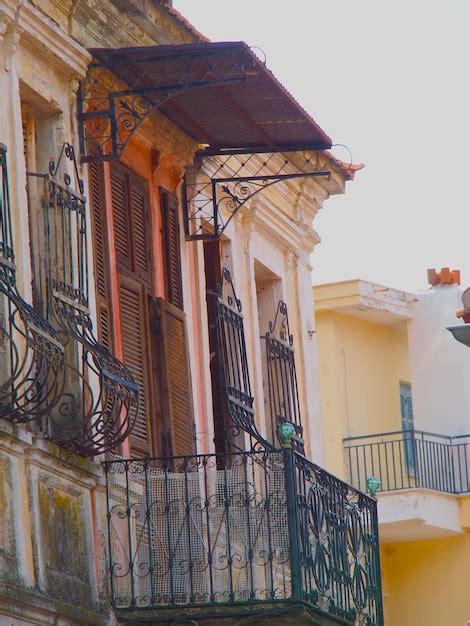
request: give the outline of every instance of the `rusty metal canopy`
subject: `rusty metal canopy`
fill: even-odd
[[[333,144],[329,137],[281,84],[245,42],[221,42],[117,49],[91,49],[94,60],[89,69],[87,79],[81,84],[79,115],[84,160],[91,160],[88,155],[101,155],[97,158],[116,158],[125,146],[131,134],[151,111],[158,110],[197,142],[206,146],[206,154],[217,154],[235,152],[246,153],[328,149]]]

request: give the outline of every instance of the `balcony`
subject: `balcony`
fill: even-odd
[[[50,161],[48,174],[28,172],[29,190],[34,184],[39,200],[36,212],[47,235],[43,244],[38,237],[31,237],[31,257],[33,272],[33,291],[31,304],[24,299],[17,283],[17,268],[13,244],[15,224],[21,218],[20,207],[11,207],[6,145],[0,144],[0,417],[14,424],[31,422],[33,431],[74,453],[90,457],[115,449],[128,435],[135,419],[138,401],[138,388],[130,372],[95,336],[89,304],[89,285],[87,212],[83,181],[79,177],[74,149],[69,143],[63,143],[57,163]],[[75,172],[76,188],[71,187],[72,178],[66,167]],[[63,182],[59,182],[59,169],[64,168]]]
[[[379,625],[383,623],[381,601],[376,502],[308,461],[293,449],[207,455],[164,459],[123,460],[106,463],[111,589],[113,606],[123,620],[142,619],[142,609],[150,617],[153,610],[160,620],[200,619],[219,610],[233,616],[260,611],[263,615],[306,614],[308,624],[360,624]]]
[[[378,514],[382,541],[395,541],[421,539],[460,534],[467,525],[462,516],[462,501],[470,491],[470,436],[445,436],[421,431],[411,430],[348,438],[344,440],[348,477],[354,488],[366,490],[368,477],[374,476],[380,479]]]

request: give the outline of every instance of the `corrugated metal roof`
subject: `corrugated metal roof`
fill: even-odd
[[[172,72],[181,72],[181,61],[194,69],[194,64],[201,60],[201,77],[207,77],[207,60],[211,64],[224,63],[224,68],[238,68],[238,79],[231,84],[210,84],[189,90],[183,90],[158,106],[159,110],[197,142],[208,145],[211,152],[234,150],[241,151],[327,149],[333,144],[330,138],[292,96],[265,65],[244,42],[219,42],[116,49],[95,49],[89,50],[98,64],[118,72],[120,77],[133,88],[150,90],[145,97],[157,103],[161,91],[155,94],[150,93],[154,83],[160,90],[163,84],[181,84],[183,77]],[[240,81],[240,66],[245,70]]]

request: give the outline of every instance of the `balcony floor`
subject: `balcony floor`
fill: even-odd
[[[378,493],[378,511],[379,527],[381,543],[386,543],[432,539],[438,537],[451,536],[463,533],[460,518],[459,496],[451,494],[420,488],[402,490]]]
[[[278,602],[268,602],[254,605],[249,603],[241,604],[235,606],[221,605],[217,607],[182,609],[165,609],[144,611],[122,611],[116,612],[116,618],[119,623],[136,625],[145,624],[157,624],[161,626],[225,626],[285,626],[348,626],[350,623],[340,619],[335,619],[329,615],[300,603]]]

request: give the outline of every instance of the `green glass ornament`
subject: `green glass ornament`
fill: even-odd
[[[287,422],[283,422],[278,425],[278,432],[280,441],[282,446],[286,447],[290,446],[293,438],[295,434],[295,429],[292,423]]]
[[[376,493],[381,487],[381,482],[379,478],[372,476],[366,479],[366,487],[367,491],[371,497],[375,499],[376,495]]]

